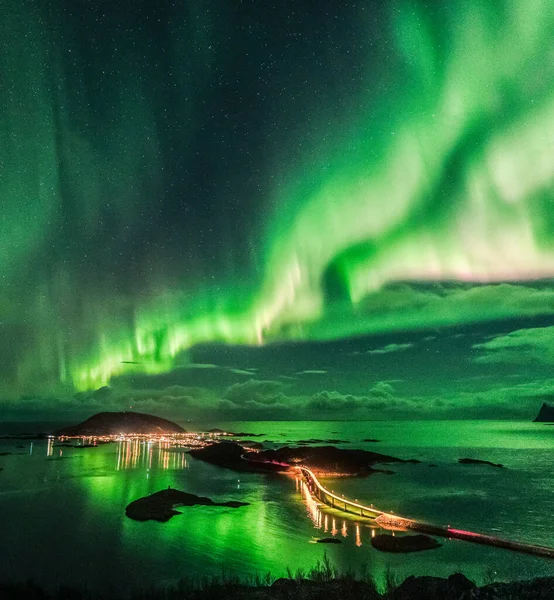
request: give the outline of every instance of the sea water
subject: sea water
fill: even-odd
[[[399,577],[426,574],[444,577],[459,570],[480,583],[488,579],[509,580],[554,575],[554,561],[456,540],[440,539],[441,548],[412,554],[392,555],[379,552],[370,545],[375,531],[368,522],[323,509],[322,514],[303,494],[301,482],[292,476],[237,473],[196,460],[180,450],[156,445],[120,443],[82,449],[53,447],[46,441],[0,440],[0,452],[12,453],[0,457],[0,581],[24,581],[31,579],[50,588],[60,582],[93,590],[121,592],[132,589],[176,583],[181,579],[236,574],[242,576],[270,573],[277,577],[298,569],[310,569],[326,553],[337,569],[365,569],[381,581],[386,570],[392,569]],[[321,478],[322,484],[338,493],[386,511],[430,522],[536,544],[554,546],[554,475],[553,471],[554,427],[533,423],[504,421],[323,422],[241,422],[183,424],[188,430],[219,429],[265,434],[256,440],[279,446],[307,438],[344,440],[338,447],[359,448],[421,462],[383,465],[394,474],[379,473],[368,477]],[[165,523],[132,521],[125,516],[125,505],[136,499],[169,486],[218,501],[239,500],[250,504],[237,509],[199,506],[182,508],[182,513]],[[503,464],[505,468],[458,464],[458,458],[474,458]],[[334,536],[342,541],[341,545],[317,545],[315,539]],[[380,442],[365,442],[370,437]]]

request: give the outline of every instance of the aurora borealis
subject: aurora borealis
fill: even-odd
[[[430,354],[441,372],[462,360],[464,376],[479,378],[488,367],[502,380],[516,355],[528,361],[520,377],[540,377],[536,370],[553,352],[554,284],[554,14],[547,0],[356,1],[328,6],[306,0],[269,6],[265,2],[209,0],[165,1],[4,0],[0,22],[1,205],[0,256],[0,392],[4,398],[82,395],[126,377],[151,381],[180,370],[208,373],[214,356],[197,344],[231,344],[229,352],[257,352],[280,364],[281,375],[328,373],[329,349],[347,339],[339,353],[364,372],[361,356],[378,362],[364,391],[344,390],[348,376],[298,391],[318,410],[331,404],[356,406],[392,394],[385,384],[396,377],[387,360],[424,364]],[[319,348],[321,359],[302,362],[301,351],[290,349],[301,365],[286,372],[272,353],[271,343],[305,342]],[[277,367],[268,376],[257,404],[278,406],[286,392],[274,384]],[[464,348],[444,342],[440,360],[430,338],[444,339],[468,335]],[[224,359],[256,382],[252,355],[246,361]],[[231,387],[242,383],[225,379],[220,402],[233,402]],[[459,349],[458,359],[443,357],[447,347]],[[550,394],[550,384],[543,381],[540,393]]]

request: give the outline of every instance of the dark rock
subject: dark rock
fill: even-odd
[[[422,534],[401,536],[394,536],[387,534],[380,534],[370,539],[372,546],[379,550],[384,552],[401,553],[421,551],[438,548],[442,546],[433,538]]]
[[[278,589],[287,590],[294,589],[297,585],[294,579],[287,578],[278,578],[272,583],[271,587]]]
[[[448,579],[426,576],[418,577],[413,576],[409,577],[389,595],[391,600],[443,600],[469,598],[471,593],[476,588],[475,584],[463,575],[458,573],[450,576]]]
[[[545,422],[554,423],[554,408],[546,403],[543,403],[539,412],[539,413],[533,422]]]
[[[155,520],[162,522],[168,521],[173,516],[181,513],[173,508],[176,506],[186,506],[188,507],[197,505],[212,506],[220,506],[234,508],[248,505],[249,504],[236,501],[230,501],[222,503],[217,503],[209,498],[194,495],[174,489],[169,488],[131,502],[126,508],[126,516],[132,519],[139,521]]]
[[[350,443],[349,441],[337,439],[330,439],[326,440],[320,439],[308,439],[304,440],[299,440],[295,443],[304,445],[309,444],[343,444]]]
[[[333,446],[303,447],[293,448],[287,446],[274,450],[267,450],[257,453],[252,459],[257,460],[288,464],[293,466],[301,464],[317,470],[322,470],[349,475],[362,475],[376,472],[371,466],[381,463],[405,463],[406,461],[391,456],[363,450],[347,449],[340,449]]]
[[[463,464],[483,464],[488,465],[499,468],[503,468],[503,464],[495,463],[493,463],[489,461],[476,459],[467,458],[463,458],[458,460],[458,463]]]
[[[257,452],[250,452],[242,446],[233,442],[218,442],[202,448],[192,450],[188,453],[195,458],[238,471],[263,472],[277,472],[290,469],[300,464],[316,469],[348,475],[366,475],[379,471],[371,466],[380,463],[403,463],[410,462],[390,456],[362,450],[340,449],[330,446],[306,447],[293,447],[285,446],[278,449],[270,449]]]
[[[185,433],[185,430],[177,424],[165,419],[151,415],[133,412],[103,412],[95,415],[77,425],[66,427],[56,431],[54,435],[61,436],[84,436],[128,434],[151,434],[174,433]]]
[[[322,538],[317,540],[317,543],[326,544],[341,544],[342,542],[340,539],[336,538]]]
[[[529,581],[518,581],[507,583],[493,583],[473,590],[468,597],[468,600],[534,600],[551,600],[554,596],[554,578],[550,577],[539,578]]]
[[[364,439],[363,442],[371,442],[376,443],[381,441],[376,439],[370,438],[366,438],[368,439]]]
[[[264,447],[265,446],[261,443],[257,442],[246,442],[246,443],[250,449],[262,450]]]

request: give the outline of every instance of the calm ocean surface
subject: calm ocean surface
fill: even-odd
[[[0,581],[33,580],[50,587],[60,581],[94,590],[121,590],[176,582],[183,577],[200,577],[225,573],[285,575],[286,569],[310,568],[326,551],[337,568],[366,567],[380,580],[389,566],[401,575],[426,574],[445,576],[460,570],[480,583],[487,576],[508,580],[554,574],[554,561],[456,541],[440,540],[443,546],[435,551],[392,556],[375,551],[370,544],[372,530],[367,523],[345,520],[342,515],[326,511],[319,521],[302,495],[301,487],[294,477],[238,473],[208,465],[178,451],[155,448],[149,461],[143,445],[132,449],[115,443],[91,449],[64,449],[61,458],[58,448],[48,457],[47,442],[0,441],[0,452],[13,452],[0,460]],[[350,442],[342,447],[359,448],[420,460],[422,464],[390,465],[393,475],[379,474],[366,478],[333,478],[321,482],[338,493],[404,516],[538,544],[554,546],[554,427],[524,422],[493,421],[327,422],[245,422],[197,424],[182,423],[190,431],[209,427],[266,434],[260,439],[281,443],[308,438],[337,438]],[[125,506],[135,499],[169,486],[217,500],[243,500],[251,505],[239,509],[192,507],[165,523],[139,523],[124,517]],[[465,456],[505,464],[504,470],[482,465],[458,465],[457,460]],[[335,534],[344,542],[339,545],[324,546],[313,543],[314,538]],[[379,443],[361,442],[366,438],[377,438]],[[0,425],[0,432],[10,430],[9,425]]]

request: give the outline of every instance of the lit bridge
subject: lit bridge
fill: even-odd
[[[302,474],[310,493],[321,502],[333,508],[354,516],[373,519],[377,525],[384,529],[395,530],[405,530],[409,529],[437,536],[458,539],[484,545],[492,546],[544,557],[554,558],[554,548],[509,540],[483,534],[443,526],[439,526],[394,515],[346,498],[338,495],[322,486],[313,472],[308,467],[300,466],[298,468]]]

